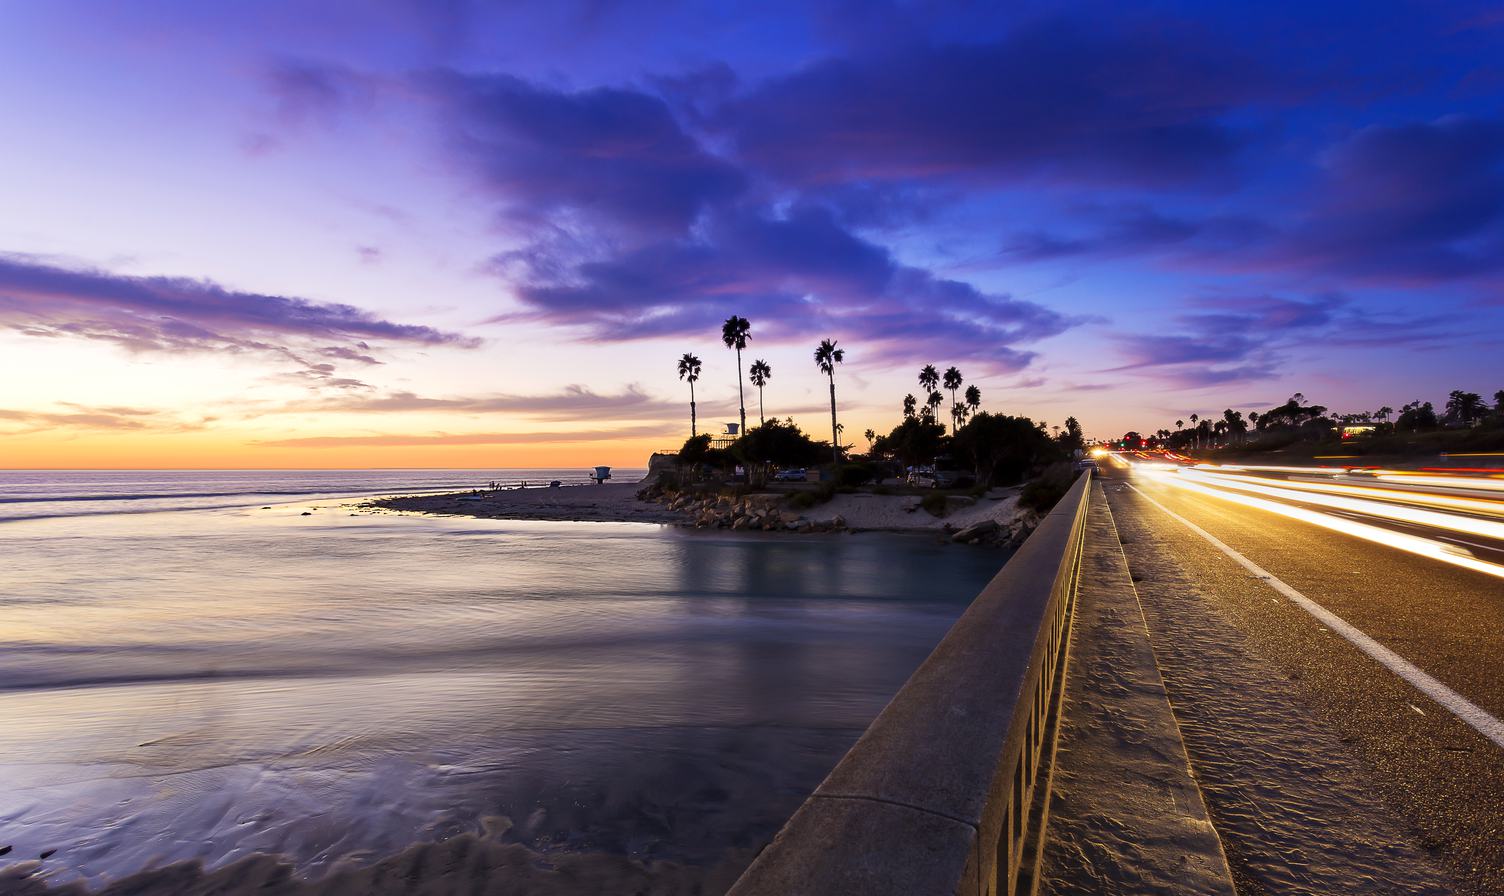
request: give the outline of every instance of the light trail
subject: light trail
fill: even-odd
[[[1136,487],[1138,494],[1172,518],[1180,522],[1272,588],[1290,600],[1373,659],[1414,687],[1499,747],[1504,747],[1504,723],[1420,668],[1267,571],[1186,518],[1175,513]]]
[[[1466,550],[1456,545],[1351,520],[1321,511],[1280,502],[1232,490],[1230,486],[1218,487],[1172,471],[1145,469],[1144,473],[1153,481],[1172,487],[1239,504],[1294,519],[1329,530],[1498,578],[1504,579],[1504,566],[1479,559]],[[1136,471],[1148,465],[1129,463]],[[1326,496],[1311,495],[1306,497],[1326,499]],[[1429,514],[1429,511],[1415,510],[1419,514]]]
[[[1504,515],[1504,501],[1498,500],[1449,496],[1433,492],[1417,491],[1391,486],[1356,485],[1331,481],[1277,480],[1277,487],[1342,495],[1346,494],[1368,496],[1382,500],[1399,501],[1456,510],[1493,515]],[[1269,484],[1271,480],[1257,477],[1218,473],[1218,478]]]
[[[1375,474],[1375,478],[1383,481],[1400,482],[1411,484],[1439,486],[1453,488],[1475,489],[1504,492],[1504,480],[1480,477],[1431,476],[1407,473],[1403,471],[1382,471]]]
[[[1254,477],[1237,477],[1205,473],[1200,471],[1184,471],[1179,475],[1234,489],[1352,512],[1361,515],[1410,523],[1424,527],[1497,539],[1504,541],[1504,522],[1480,519],[1391,503],[1320,493],[1305,492],[1290,488],[1291,482],[1274,485],[1257,482]],[[1498,512],[1496,507],[1488,512]]]

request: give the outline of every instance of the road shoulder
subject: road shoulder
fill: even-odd
[[[1102,488],[1093,486],[1053,783],[1052,803],[1040,892],[1050,894],[1234,894],[1227,861],[1188,762],[1186,750],[1159,672],[1135,589]]]

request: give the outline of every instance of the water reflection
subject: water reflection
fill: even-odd
[[[283,854],[306,872],[395,852],[414,840],[479,829],[488,816],[507,816],[521,842],[704,862],[762,841],[849,745],[1000,563],[997,554],[890,536],[729,536],[636,525],[529,523],[348,516],[347,509],[272,508],[14,521],[0,530],[0,591],[7,595],[0,649],[0,838],[19,858],[59,850],[46,864],[52,878],[99,880],[170,860],[196,858],[217,865],[258,850]]]

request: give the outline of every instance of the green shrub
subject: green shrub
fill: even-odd
[[[940,518],[946,517],[949,511],[947,496],[941,493],[933,492],[924,496],[920,502],[920,507],[935,517]]]
[[[1040,474],[1025,485],[1019,496],[1019,506],[1044,514],[1054,507],[1070,488],[1079,473],[1070,463],[1059,462],[1046,467]]]
[[[788,505],[791,509],[800,510],[805,510],[830,501],[836,492],[836,488],[830,483],[819,483],[816,488],[797,491],[788,499]]]

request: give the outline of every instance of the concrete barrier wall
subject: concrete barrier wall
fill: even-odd
[[[1033,892],[1048,803],[1048,772],[1054,749],[1054,734],[1091,477],[1084,474],[977,598],[859,740],[731,889],[732,896],[788,896],[792,894],[1011,894]]]

